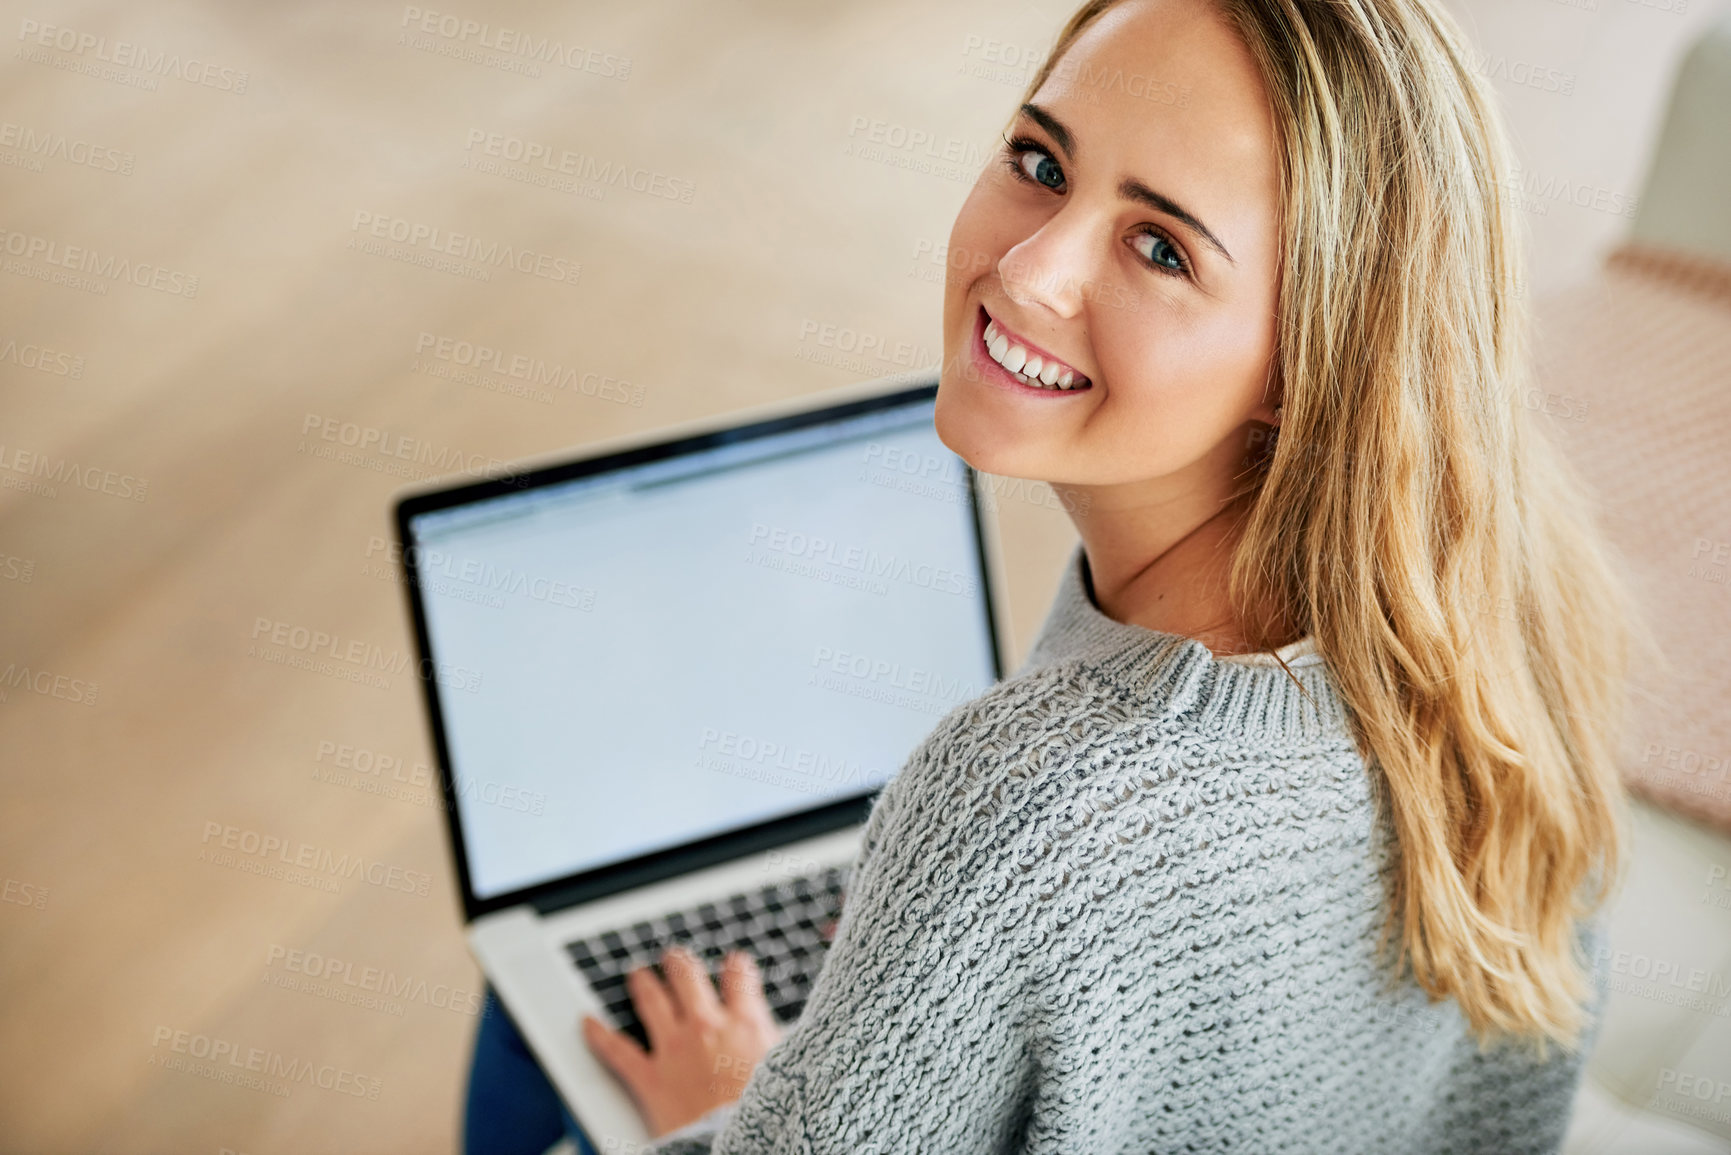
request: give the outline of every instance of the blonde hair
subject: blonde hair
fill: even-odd
[[[1437,1000],[1453,996],[1482,1047],[1501,1034],[1578,1048],[1593,992],[1576,924],[1602,904],[1621,869],[1624,811],[1618,771],[1628,667],[1646,634],[1615,558],[1603,543],[1581,480],[1527,416],[1523,240],[1506,194],[1513,161],[1497,111],[1462,34],[1432,0],[1214,0],[1256,61],[1273,108],[1284,202],[1275,377],[1283,412],[1278,438],[1249,455],[1248,510],[1231,562],[1229,594],[1247,641],[1266,650],[1294,627],[1313,635],[1347,703],[1396,843],[1382,948],[1400,935],[1391,961]],[[1120,0],[1090,0],[1070,18],[1026,92],[1030,101],[1077,36]]]

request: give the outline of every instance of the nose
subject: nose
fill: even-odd
[[[1031,235],[1008,250],[998,262],[998,273],[1006,294],[1019,306],[1044,308],[1059,318],[1071,319],[1080,313],[1094,272],[1091,262],[1088,230],[1079,218],[1061,211],[1049,218]]]

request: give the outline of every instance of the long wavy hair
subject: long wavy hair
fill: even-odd
[[[1295,625],[1314,637],[1344,697],[1396,842],[1381,950],[1435,999],[1454,997],[1482,1047],[1501,1034],[1576,1050],[1592,1013],[1590,967],[1576,933],[1621,877],[1625,814],[1619,773],[1629,666],[1648,637],[1619,560],[1605,545],[1583,482],[1530,417],[1523,234],[1510,206],[1511,152],[1493,97],[1460,30],[1433,0],[1214,0],[1260,67],[1276,126],[1283,204],[1277,349],[1270,383],[1284,409],[1278,435],[1247,451],[1243,531],[1231,560],[1229,596],[1247,640],[1269,650]],[[1088,0],[1066,23],[1026,92],[1030,100],[1079,35],[1121,0]]]

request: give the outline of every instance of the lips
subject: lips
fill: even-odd
[[[1076,369],[1011,331],[982,309],[986,322],[981,334],[982,350],[1020,384],[1033,388],[1054,392],[1083,391],[1091,386],[1091,380]]]

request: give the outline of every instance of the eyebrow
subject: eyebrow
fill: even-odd
[[[1143,204],[1176,219],[1235,266],[1236,261],[1221,242],[1201,220],[1170,198],[1135,178],[1125,178],[1118,186],[1118,194],[1123,199]],[[1068,128],[1048,111],[1032,103],[1025,103],[1020,111],[1047,132],[1069,158],[1074,159],[1076,155],[1075,141]]]

